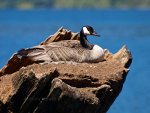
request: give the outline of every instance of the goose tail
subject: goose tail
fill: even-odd
[[[22,49],[18,51],[18,52],[13,55],[12,56],[7,63],[1,70],[0,68],[0,76],[7,74],[11,74],[17,71],[22,67],[25,67],[34,63],[41,63],[45,61],[46,60],[45,57],[46,55],[44,54],[45,50],[41,48],[31,48],[27,49]]]
[[[23,49],[20,50],[16,53],[17,57],[21,60],[30,60],[30,61],[39,63],[40,62],[45,62],[48,58],[48,57],[45,53],[45,49],[43,48],[35,48],[37,47],[33,48]]]

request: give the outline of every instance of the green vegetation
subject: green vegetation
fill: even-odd
[[[88,8],[86,7],[95,8],[109,8],[107,7],[118,8],[149,8],[150,6],[150,0],[0,0],[0,8],[27,8],[25,9],[34,8],[42,8],[40,7],[47,8],[78,8]]]

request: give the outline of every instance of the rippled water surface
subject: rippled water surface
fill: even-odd
[[[34,46],[38,44],[51,34],[55,33],[59,27],[63,26],[66,28],[71,30],[75,32],[79,32],[82,26],[86,25],[90,25],[94,27],[97,32],[101,35],[101,38],[97,38],[89,37],[90,42],[100,44],[103,48],[107,48],[114,53],[123,45],[126,44],[131,51],[133,56],[133,61],[127,78],[122,91],[108,112],[109,113],[150,113],[150,96],[149,91],[150,93],[150,87],[149,83],[150,79],[149,72],[150,74],[150,10],[113,10],[109,9],[101,10],[94,10],[88,9],[84,10],[78,9],[79,10],[71,9],[67,9],[61,10],[57,9],[42,9],[40,10],[0,10],[0,68],[4,66],[13,53],[21,49],[21,48],[25,48]]]

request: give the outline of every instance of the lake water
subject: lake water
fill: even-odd
[[[111,52],[115,53],[119,48],[125,44],[131,50],[133,57],[133,61],[127,78],[122,91],[108,112],[109,113],[150,113],[150,74],[150,14],[150,10],[136,10],[134,9],[130,10],[126,10],[98,9],[77,9],[79,10],[71,9],[62,9],[64,10],[56,9],[51,9],[29,10],[12,10],[9,9],[5,10],[0,10],[0,68],[4,66],[13,53],[22,48],[31,47],[37,45],[47,37],[51,34],[55,33],[59,27],[63,26],[68,29],[69,29],[75,32],[79,32],[82,26],[86,25],[90,25],[94,27],[97,32],[101,35],[101,38],[95,38],[91,37],[89,38],[90,42],[99,44],[104,48],[108,48]]]

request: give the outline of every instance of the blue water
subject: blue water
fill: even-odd
[[[101,38],[94,38],[90,37],[89,39],[92,43],[96,43],[100,45],[104,48],[108,48],[111,52],[115,53],[122,45],[126,44],[131,51],[133,56],[133,62],[131,66],[130,71],[127,78],[122,91],[108,112],[109,113],[150,113],[150,87],[149,83],[150,77],[149,75],[150,71],[150,10],[134,10],[136,9],[128,10],[121,10],[103,9],[105,10],[81,9],[76,10],[74,9],[66,9],[62,10],[58,9],[41,9],[39,10],[0,10],[0,68],[5,65],[7,61],[13,53],[22,48],[30,47],[34,46],[38,44],[51,34],[55,33],[55,32],[59,27],[63,26],[75,32],[78,32],[82,26],[87,25],[92,25],[95,29],[101,36]]]

